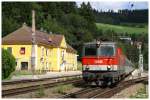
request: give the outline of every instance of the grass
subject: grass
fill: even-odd
[[[32,75],[32,73],[33,72],[24,70],[22,71],[17,71],[13,72],[14,77],[15,76],[26,75]]]
[[[135,95],[131,95],[130,98],[148,98],[148,94],[146,90],[146,88],[149,88],[147,87],[149,86],[146,87],[146,85],[143,85],[145,86],[138,91],[137,92]]]
[[[36,94],[36,97],[40,98],[45,96],[44,88],[43,85],[40,85],[38,90]]]
[[[54,87],[53,92],[53,93],[66,94],[66,91],[68,91],[72,89],[73,87],[73,85],[71,84],[67,84],[69,85],[60,85],[56,87]]]
[[[148,23],[132,23],[124,22],[119,24],[122,26],[133,27],[139,28],[143,28],[148,25],[146,24]]]
[[[13,72],[13,75],[17,76],[24,75],[33,75],[32,71],[24,70],[19,70],[21,71],[17,71]],[[44,72],[36,71],[35,70],[34,75],[38,75],[46,73]]]
[[[26,70],[22,71],[15,71],[10,74],[8,78],[4,79],[5,80],[12,80],[10,79],[14,76],[27,75],[32,75],[32,72],[28,71],[24,71]]]
[[[112,30],[118,33],[126,33],[126,32],[131,34],[135,34],[148,33],[148,27],[146,24],[145,27],[142,28],[136,27],[123,26],[117,25],[113,25],[100,23],[96,23],[96,27],[97,25],[98,29],[102,29],[104,31],[109,30],[107,29]]]

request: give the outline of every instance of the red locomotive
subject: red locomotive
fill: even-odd
[[[127,59],[125,55],[123,55],[122,49],[117,46],[117,43],[113,42],[106,42],[94,41],[96,42],[85,43],[83,47],[83,55],[82,60],[83,70],[82,68],[83,74],[83,79],[87,82],[95,82],[97,86],[107,85],[111,85],[119,81],[127,75],[133,71],[133,64]]]

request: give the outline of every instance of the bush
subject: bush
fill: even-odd
[[[16,62],[14,56],[11,54],[6,50],[2,49],[2,79],[4,79],[8,78],[10,74],[14,71],[15,71]]]

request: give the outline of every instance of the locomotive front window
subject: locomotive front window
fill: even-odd
[[[84,52],[84,56],[96,56],[97,52],[97,48],[94,46],[87,46],[86,48],[85,46]]]
[[[99,54],[97,55],[102,56],[113,56],[114,54],[114,47],[112,46],[101,46],[99,50]]]

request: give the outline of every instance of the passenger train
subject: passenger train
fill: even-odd
[[[87,83],[92,82],[96,83],[96,85],[100,86],[107,85],[111,85],[118,82],[122,79],[127,75],[129,74],[134,70],[133,65],[127,58],[123,53],[121,48],[119,47],[118,46],[116,42],[107,42],[109,41],[102,42],[97,40],[97,41],[86,43],[85,43],[83,47],[82,66],[82,73],[84,81],[89,82]]]

